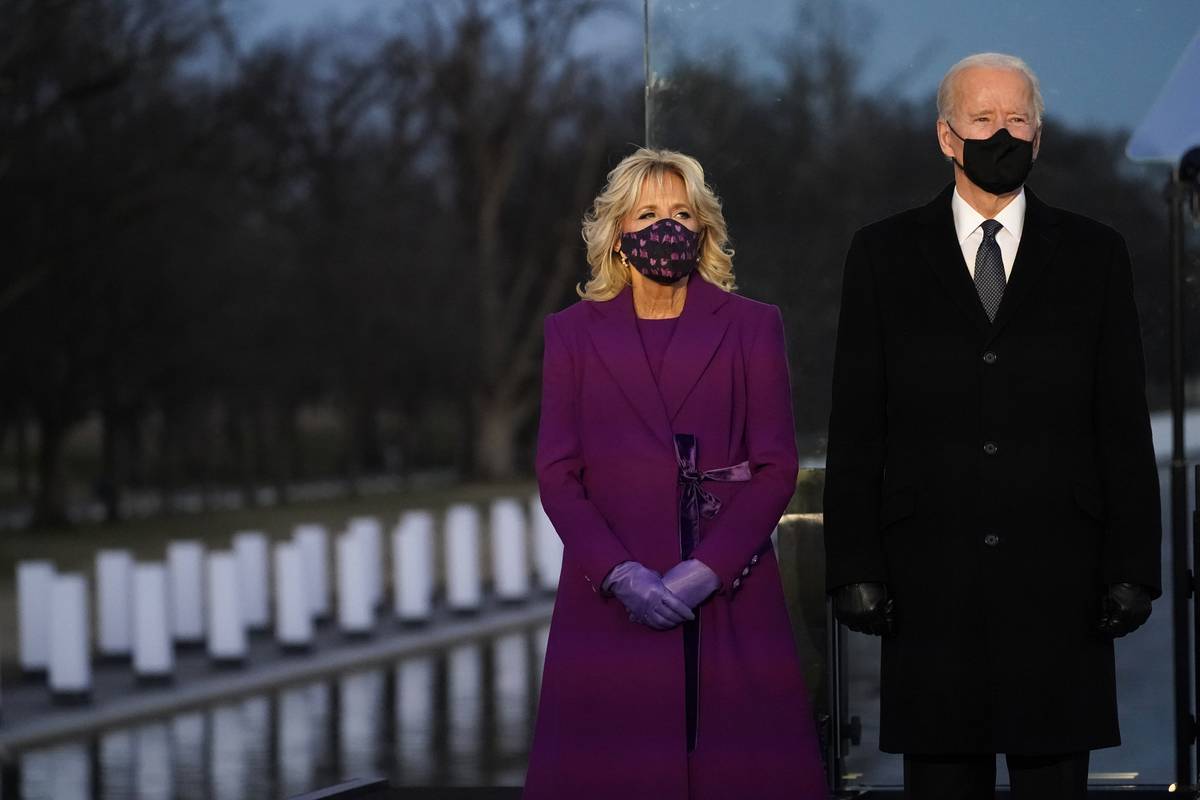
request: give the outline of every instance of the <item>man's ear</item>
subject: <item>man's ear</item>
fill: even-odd
[[[936,130],[939,147],[944,157],[951,160],[955,159],[954,150],[950,143],[954,136],[947,123],[943,119],[938,119],[935,126]]]
[[[1033,140],[1033,157],[1036,161],[1040,150],[1040,144],[1042,132],[1042,127],[1040,123]]]

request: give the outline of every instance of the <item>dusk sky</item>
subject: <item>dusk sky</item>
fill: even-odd
[[[1146,112],[1189,41],[1200,31],[1200,3],[1195,0],[1065,0],[1051,3],[1040,0],[1011,0],[1005,3],[975,3],[964,0],[926,0],[903,2],[888,0],[838,0],[837,7],[843,9],[864,62],[866,85],[874,90],[890,86],[908,98],[923,99],[931,94],[945,68],[965,54],[983,50],[1001,50],[1023,56],[1040,75],[1049,115],[1076,125],[1133,128]],[[732,48],[748,67],[762,66],[781,33],[796,30],[797,0],[653,0],[652,62],[669,71],[670,49]],[[311,25],[349,24],[366,17],[384,25],[397,13],[418,0],[246,0],[238,24],[247,41],[289,30],[296,33]],[[629,8],[628,15],[608,14],[588,25],[585,48],[628,61],[631,76],[641,76],[642,3],[637,0],[622,0]]]

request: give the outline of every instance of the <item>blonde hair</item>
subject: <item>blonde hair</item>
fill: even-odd
[[[1034,108],[1034,121],[1036,126],[1040,126],[1045,112],[1045,105],[1037,76],[1024,60],[1008,54],[988,52],[974,54],[963,58],[949,69],[940,83],[937,94],[937,110],[939,119],[948,120],[957,110],[957,84],[956,79],[961,72],[970,68],[983,67],[1013,70],[1021,74],[1028,83]]]
[[[603,301],[615,297],[630,282],[629,269],[614,249],[622,232],[622,221],[635,207],[645,180],[651,176],[660,181],[669,171],[682,179],[692,212],[700,226],[701,242],[697,270],[702,278],[729,292],[736,288],[732,262],[734,251],[729,247],[727,228],[719,199],[705,181],[703,169],[696,159],[675,151],[642,147],[622,160],[608,175],[606,184],[583,219],[582,230],[591,275],[587,282],[575,288],[579,296],[586,300]]]

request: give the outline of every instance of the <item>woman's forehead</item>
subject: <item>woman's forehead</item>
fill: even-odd
[[[661,170],[646,174],[639,192],[637,204],[641,205],[679,202],[686,202],[687,195],[685,183],[680,176],[672,170]]]

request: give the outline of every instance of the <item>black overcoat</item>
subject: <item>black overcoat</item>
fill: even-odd
[[[1014,266],[994,325],[983,310],[955,235],[949,187],[929,204],[865,227],[854,236],[846,261],[836,351],[825,498],[828,588],[863,581],[886,581],[896,600],[899,631],[882,642],[880,746],[889,753],[1059,753],[1118,745],[1113,642],[1092,631],[1104,585],[1120,580],[1142,584],[1161,595],[1159,486],[1145,397],[1143,355],[1127,247],[1119,233],[1093,220],[1045,205],[1027,190],[1026,217]]]

